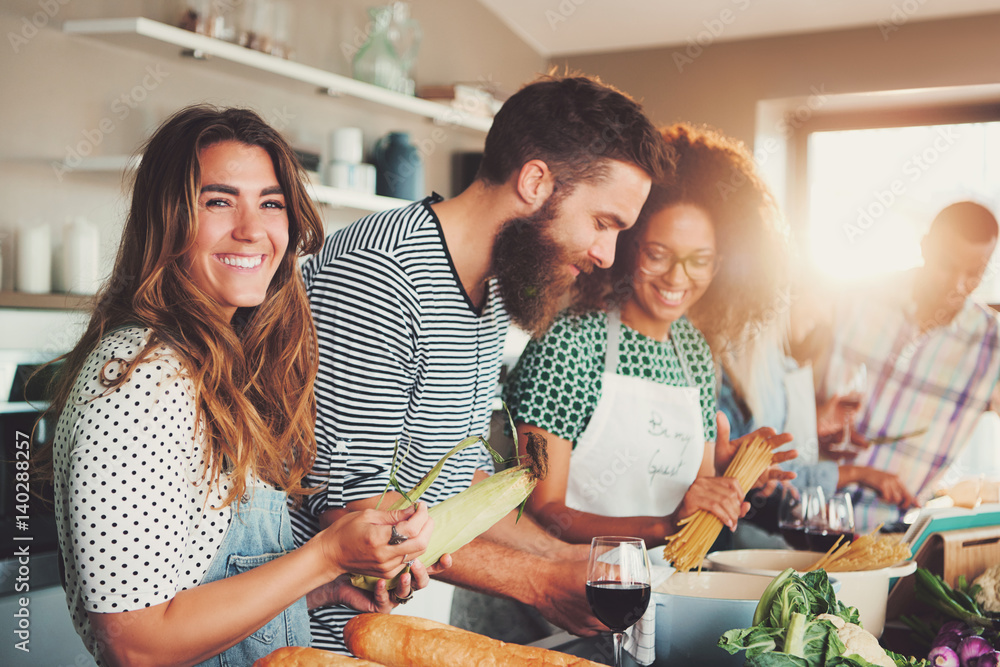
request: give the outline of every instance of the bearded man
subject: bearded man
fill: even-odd
[[[319,342],[319,372],[316,383],[318,456],[308,483],[319,489],[292,518],[296,539],[300,544],[347,512],[375,506],[388,482],[396,442],[409,453],[396,477],[403,488],[412,488],[445,453],[466,437],[487,434],[509,320],[535,335],[541,335],[557,314],[561,297],[579,273],[612,265],[617,234],[634,223],[666,156],[662,140],[637,103],[610,87],[585,77],[546,77],[524,87],[504,104],[490,127],[477,179],[459,195],[445,202],[437,194],[400,209],[371,215],[328,237],[322,251],[305,264],[304,273]],[[585,598],[586,551],[554,539],[524,517],[516,527],[510,517],[453,555],[453,565],[436,577],[467,588],[514,599],[536,608],[548,620],[575,633],[589,636],[606,629],[592,614]],[[454,454],[421,499],[435,505],[494,472],[492,459],[481,445]],[[346,653],[341,628],[356,611],[330,606],[312,610],[313,646]]]

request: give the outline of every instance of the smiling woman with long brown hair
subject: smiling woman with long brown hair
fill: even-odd
[[[101,664],[161,663],[247,664],[281,646],[310,644],[306,601],[345,604],[382,612],[394,606],[383,585],[369,598],[348,584],[346,572],[391,576],[425,548],[432,524],[424,508],[396,513],[369,511],[346,516],[299,549],[293,549],[286,502],[305,494],[301,481],[315,459],[313,383],[318,349],[297,259],[318,249],[323,234],[320,218],[307,197],[293,153],[282,137],[251,111],[197,106],[178,111],[157,130],[144,148],[114,269],[100,295],[86,332],[62,364],[50,411],[59,418],[49,453],[68,603],[78,632]],[[425,584],[427,572],[418,564],[396,596]],[[390,534],[398,533],[410,539],[390,546]]]

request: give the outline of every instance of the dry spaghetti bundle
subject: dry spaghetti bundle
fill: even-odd
[[[879,534],[880,526],[871,533],[851,542],[841,543],[843,538],[839,538],[830,550],[806,571],[823,569],[829,572],[841,572],[873,570],[892,566],[911,557],[909,545],[903,541],[901,534]]]
[[[696,567],[700,568],[702,561],[721,531],[723,524],[714,514],[704,510],[700,510],[678,523],[681,527],[678,532],[666,537],[667,543],[664,549],[664,560],[670,561],[678,571],[687,571]],[[742,444],[725,472],[724,476],[736,479],[743,490],[747,492],[772,463],[772,450],[764,438],[757,437]]]

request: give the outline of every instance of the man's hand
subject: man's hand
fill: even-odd
[[[919,505],[918,501],[909,491],[897,475],[866,466],[841,465],[840,470],[838,488],[852,482],[857,483],[876,492],[884,503],[896,505],[905,510]]]
[[[858,409],[848,409],[843,407],[842,397],[835,395],[817,408],[817,432],[821,457],[833,460],[852,460],[862,451],[870,446],[869,441],[853,427],[853,421]],[[845,423],[851,423],[850,441],[854,451],[830,450],[831,445],[839,444],[843,440]]]
[[[837,432],[818,436],[818,448],[820,459],[843,462],[853,462],[858,455],[870,447],[870,442],[851,426],[850,438],[851,448],[846,450],[838,448],[843,439],[843,426]]]
[[[571,561],[551,561],[545,572],[525,573],[525,576],[532,577],[531,583],[538,590],[539,602],[535,605],[538,611],[550,622],[576,635],[586,637],[595,635],[610,630],[594,616],[586,597],[587,560]]]

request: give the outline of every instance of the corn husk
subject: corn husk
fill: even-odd
[[[499,472],[428,509],[429,516],[434,519],[434,529],[427,549],[418,560],[428,566],[438,562],[442,555],[455,552],[492,527],[516,507],[521,506],[521,510],[537,482],[545,477],[547,464],[544,438],[531,432],[526,445],[527,461],[518,461],[518,465]],[[439,474],[447,458],[468,446],[482,442],[496,459],[497,454],[482,437],[465,439],[443,457],[433,469],[411,490],[405,493],[397,488],[403,496],[389,509],[403,509],[416,502]],[[359,588],[373,591],[379,578],[356,574],[351,576],[352,583]],[[388,582],[389,591],[398,585],[399,574]],[[393,473],[390,483],[397,487]],[[407,567],[401,573],[409,571]]]

